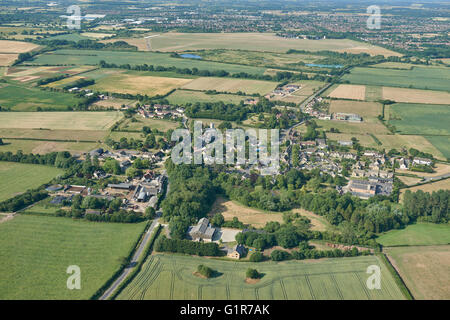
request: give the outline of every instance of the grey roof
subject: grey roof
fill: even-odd
[[[215,230],[215,228],[210,227],[209,220],[206,218],[201,218],[196,226],[193,227],[189,233],[193,236],[196,232],[200,237],[208,238],[212,238],[214,234]]]
[[[131,184],[121,183],[119,184],[108,184],[108,187],[118,189],[131,189],[132,185]]]

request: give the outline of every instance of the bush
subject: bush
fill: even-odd
[[[270,256],[273,261],[280,261],[287,260],[291,258],[291,256],[288,252],[280,250],[274,250],[271,254]]]
[[[252,262],[259,262],[263,261],[264,257],[262,253],[260,252],[255,252],[250,256],[249,260]]]
[[[246,277],[252,279],[257,279],[261,276],[260,275],[256,269],[248,268],[246,272]]]
[[[214,272],[211,268],[208,267],[203,265],[199,265],[197,268],[197,272],[207,278],[213,277],[212,276]]]

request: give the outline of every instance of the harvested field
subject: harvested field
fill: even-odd
[[[401,170],[397,169],[396,172],[405,173],[411,173],[418,176],[423,177],[436,177],[448,174],[450,174],[450,165],[441,163],[437,163],[433,169],[435,171],[434,173],[418,172],[413,172],[406,170]]]
[[[328,95],[329,97],[345,99],[361,100],[365,100],[366,94],[366,87],[363,85],[349,85],[341,84]]]
[[[88,143],[84,142],[68,142],[48,141],[26,140],[18,140],[2,139],[5,144],[0,146],[0,152],[10,152],[15,153],[20,149],[23,153],[46,154],[52,152],[67,151],[75,155],[79,155],[86,152],[90,151],[101,146],[100,143],[96,143],[92,142]]]
[[[282,213],[272,213],[264,212],[260,210],[252,208],[246,207],[235,202],[219,197],[214,204],[209,214],[211,217],[220,212],[224,217],[226,221],[230,221],[236,216],[242,223],[251,225],[257,228],[264,227],[266,223],[272,221],[283,222],[283,217]]]
[[[415,299],[424,300],[450,300],[450,245],[445,246],[430,246],[408,247],[388,248],[385,250],[388,255],[390,260],[399,273]]]
[[[40,46],[32,43],[18,41],[4,40],[0,40],[0,53],[23,53],[28,52],[39,47]]]
[[[328,131],[332,128],[338,129],[340,133],[355,134],[382,134],[386,135],[390,133],[388,129],[382,124],[378,122],[370,122],[352,123],[344,121],[338,121],[330,120],[332,121],[324,120],[317,120],[316,123],[322,128]]]
[[[246,99],[250,97],[246,96],[242,96],[229,94],[219,94],[209,95],[203,92],[197,91],[181,90],[177,90],[166,98],[170,104],[179,105],[185,105],[186,103],[205,102],[217,102],[221,101],[225,103],[233,103],[237,104]]]
[[[397,175],[396,177],[402,181],[405,184],[409,186],[414,185],[418,183],[422,180],[422,178],[418,178],[406,176],[401,176]]]
[[[18,54],[10,53],[4,53],[6,54],[0,53],[0,66],[8,66],[10,65],[18,58]]]
[[[235,93],[240,91],[249,94],[253,94],[258,93],[262,95],[266,94],[275,89],[277,83],[273,82],[265,81],[254,80],[240,79],[216,78],[212,77],[207,77],[203,78],[199,78],[183,86],[182,89],[198,90],[202,91],[215,90],[219,92],[230,92]]]
[[[383,99],[388,100],[399,102],[411,103],[432,104],[446,104],[450,103],[450,92],[440,91],[423,90],[415,89],[399,88],[387,87],[383,87],[382,91]]]
[[[450,179],[445,179],[439,181],[425,184],[417,186],[411,188],[403,189],[401,191],[400,197],[402,200],[403,196],[402,198],[403,193],[407,190],[411,190],[409,191],[414,192],[421,190],[424,192],[432,193],[433,191],[444,190],[450,190]]]
[[[379,123],[377,116],[382,113],[382,108],[381,104],[374,102],[361,102],[357,101],[337,100],[332,100],[330,107],[330,113],[354,113],[359,115],[363,118],[363,122]]]

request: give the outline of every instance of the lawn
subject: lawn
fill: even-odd
[[[394,125],[396,128],[397,132],[404,134],[431,135],[450,135],[449,118],[450,120],[450,105],[437,105],[415,104],[398,103],[398,104],[391,105],[389,119],[389,124]]]
[[[36,111],[39,106],[43,110],[67,110],[67,107],[77,105],[81,100],[74,95],[66,93],[46,91],[34,88],[13,84],[9,84],[4,86],[0,86],[0,106],[10,108],[14,111]]]
[[[26,216],[20,215],[7,222],[0,224],[0,272],[2,276],[0,280],[0,299],[4,300],[15,299],[63,299],[89,299],[119,268],[122,259],[128,256],[139,236],[145,227],[145,223],[135,224],[105,223],[99,223],[63,218],[36,216]],[[79,265],[81,272],[81,290],[68,290],[66,284],[67,280],[70,275],[65,272],[70,265]]]
[[[261,263],[235,262],[180,255],[156,254],[150,256],[144,264],[142,270],[117,298],[121,300],[156,300],[161,299],[178,300],[182,299],[193,300],[292,300],[359,299],[363,300],[374,299],[403,299],[403,295],[385,266],[377,257],[373,256],[350,258],[341,258],[312,261],[265,262]],[[382,274],[381,290],[368,290],[366,286],[367,275],[366,270],[371,264],[380,266]],[[203,264],[217,271],[219,275],[215,278],[203,279],[193,275],[199,264]],[[246,284],[245,279],[245,273],[248,267],[255,268],[264,275],[260,281],[254,284]]]
[[[427,89],[449,91],[450,87],[450,68],[420,67],[416,67],[411,70],[401,70],[377,68],[364,68],[358,67],[353,69],[352,69],[350,74],[347,74],[341,79],[350,81],[353,84],[361,84],[381,86],[399,87],[421,89]]]
[[[0,202],[13,197],[18,194],[25,192],[26,190],[36,188],[43,184],[48,182],[58,175],[63,173],[63,170],[54,167],[38,165],[7,162],[0,162]]]
[[[433,245],[450,244],[450,224],[415,223],[417,224],[410,225],[403,229],[389,231],[381,235],[376,241],[386,247],[393,246],[403,246],[426,245]]]
[[[445,245],[443,246],[428,246],[388,248],[385,250],[388,255],[390,260],[397,270],[415,299],[422,300],[450,300],[450,274],[449,270],[450,260],[450,246]]]
[[[112,112],[30,112],[4,112],[0,113],[0,128],[33,129],[73,130],[107,130],[117,121],[122,117],[122,113],[114,111]]]

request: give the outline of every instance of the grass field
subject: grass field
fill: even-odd
[[[399,230],[392,230],[379,236],[380,237],[376,240],[385,247],[398,246],[406,246],[429,245],[437,245],[450,244],[450,224],[443,224],[421,223],[420,222],[415,224],[407,226],[406,228]]]
[[[36,111],[39,106],[43,110],[66,110],[68,106],[75,105],[82,100],[71,94],[65,93],[44,91],[36,88],[32,88],[13,84],[9,84],[4,86],[0,87],[0,104],[1,106],[10,108],[15,111]]]
[[[40,112],[36,113],[32,112],[22,112],[18,113],[14,112],[2,112],[0,115],[0,128],[31,129],[37,129],[72,130],[107,130],[117,121],[122,117],[122,114],[118,112]]]
[[[363,122],[379,123],[377,116],[382,113],[382,105],[378,103],[372,102],[349,101],[347,100],[332,100],[330,106],[330,113],[340,113],[338,112],[347,113],[354,113],[358,114],[363,118]]]
[[[403,193],[407,190],[414,192],[421,190],[424,192],[432,193],[433,191],[444,190],[450,190],[450,179],[444,179],[446,180],[442,180],[435,182],[429,183],[413,187],[406,189],[402,189],[400,195],[400,199],[401,201],[403,197]]]
[[[377,64],[376,64],[371,67],[379,68],[396,69],[402,69],[409,70],[418,65],[416,65],[407,63],[393,62],[385,62]]]
[[[410,148],[414,148],[424,152],[433,154],[436,158],[441,159],[445,158],[438,148],[437,148],[424,137],[417,135],[400,135],[398,134],[394,135],[378,134],[374,134],[382,144],[381,147],[387,150],[394,149],[400,150],[404,147],[409,150]]]
[[[166,98],[170,104],[179,105],[183,105],[187,103],[204,102],[219,102],[221,101],[225,103],[232,103],[237,104],[246,99],[250,97],[244,96],[228,94],[215,94],[211,95],[203,92],[197,91],[181,90],[177,90]]]
[[[388,248],[385,250],[388,255],[390,260],[397,270],[414,297],[415,299],[424,300],[450,300],[450,274],[449,270],[450,260],[450,246],[446,246],[432,246],[406,247]]]
[[[361,100],[365,100],[366,94],[366,87],[363,85],[349,85],[341,84],[330,93],[327,96],[335,98],[348,99]]]
[[[383,87],[382,90],[383,99],[388,100],[399,102],[410,103],[433,104],[448,104],[450,100],[450,93],[442,91],[423,90],[415,89],[400,88],[388,87]]]
[[[119,268],[121,259],[128,256],[138,237],[145,227],[145,223],[135,224],[105,223],[98,223],[62,218],[20,215],[7,222],[0,224],[0,272],[2,276],[0,280],[0,300],[17,299],[89,299]],[[81,290],[68,290],[66,284],[67,280],[70,275],[65,272],[70,265],[79,265],[81,272]]]
[[[177,58],[170,57],[170,54],[165,53],[143,52],[98,51],[92,50],[69,50],[64,49],[50,53],[46,53],[38,56],[32,61],[27,61],[27,64],[42,65],[97,65],[102,59],[108,63],[138,65],[148,64],[149,65],[170,67],[174,66],[178,68],[191,68],[195,67],[201,70],[225,70],[232,73],[246,72],[250,74],[256,74],[263,75],[266,69],[258,67],[236,65],[206,61],[193,61],[189,59]]]
[[[54,167],[29,164],[6,162],[0,162],[0,201],[4,201],[28,190],[36,188],[43,184],[48,182],[63,172],[63,170]]]
[[[15,153],[20,149],[23,153],[44,154],[51,152],[68,151],[72,154],[79,154],[90,151],[98,147],[99,147],[99,143],[91,142],[70,142],[48,141],[26,140],[22,140],[4,139],[3,137],[3,141],[5,144],[0,146],[0,152],[10,152]]]
[[[219,92],[230,92],[235,93],[240,91],[249,94],[253,94],[258,93],[262,95],[266,94],[270,92],[275,89],[277,83],[273,82],[255,80],[239,79],[219,78],[209,77],[199,78],[186,84],[181,88],[185,89],[206,91],[209,90],[215,90]]]
[[[178,122],[165,120],[155,119],[144,118],[139,116],[135,116],[136,122],[131,121],[131,119],[127,119],[119,125],[119,130],[132,131],[141,131],[144,126],[150,127],[152,129],[157,129],[160,131],[165,132],[171,129],[175,129],[181,124]]]
[[[450,159],[450,136],[426,136],[426,139],[442,153],[446,159]]]
[[[450,128],[448,125],[448,119],[450,119],[450,105],[432,105],[434,106],[423,104],[410,104],[398,103],[391,106],[390,110],[389,123],[395,126],[397,131],[403,134],[432,135],[450,135]]]
[[[358,53],[363,52],[375,55],[379,54],[388,55],[399,55],[399,54],[389,50],[368,44],[345,39],[306,40],[302,39],[290,39],[279,37],[272,33],[180,33],[170,32],[151,38],[151,46],[152,50],[171,52],[174,51],[181,51],[207,49],[251,50],[258,51],[285,52],[290,49],[294,49],[311,51],[330,50],[334,51]]]
[[[178,255],[155,254],[149,257],[143,266],[142,270],[117,298],[121,300],[156,300],[161,299],[178,300],[182,299],[191,300],[290,300],[359,299],[363,300],[374,299],[403,299],[403,296],[390,274],[382,262],[373,256],[331,259],[315,261],[289,261],[280,263],[270,262],[259,263],[235,262]],[[371,265],[379,265],[382,273],[381,290],[370,290],[366,289],[367,269]],[[199,264],[203,264],[217,271],[220,275],[214,278],[203,279],[193,275]],[[245,271],[250,267],[255,268],[264,275],[260,281],[254,284],[246,284],[245,279]]]
[[[388,134],[390,133],[386,127],[382,124],[378,122],[369,122],[353,123],[342,121],[317,120],[316,122],[318,126],[328,131],[332,128],[338,129],[340,133],[357,134]]]
[[[446,68],[416,67],[411,70],[400,70],[376,68],[364,68],[359,67],[352,69],[350,74],[347,74],[341,79],[350,81],[353,84],[361,84],[379,86],[402,87],[407,88],[440,90],[445,91],[449,91],[450,85],[450,70]]]
[[[366,86],[366,95],[365,100],[368,101],[377,101],[382,99],[382,87],[378,86]]]

